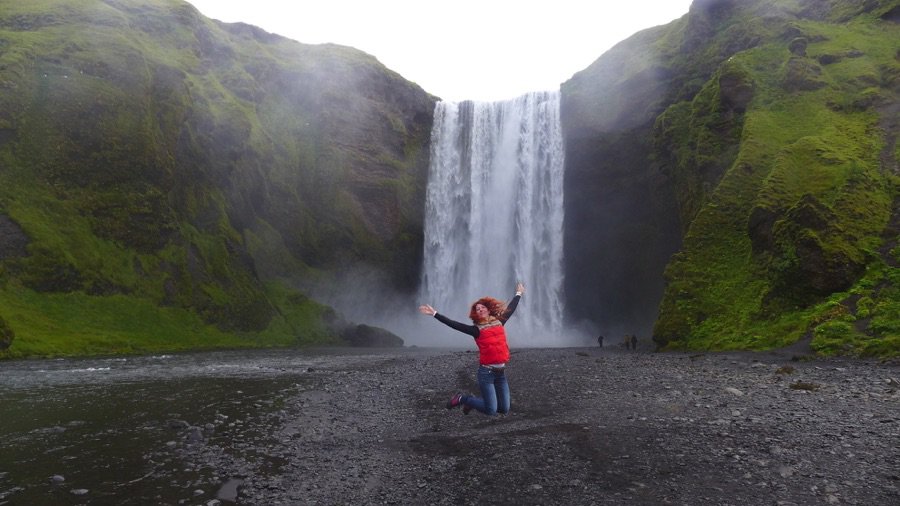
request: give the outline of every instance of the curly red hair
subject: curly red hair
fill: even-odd
[[[474,323],[479,323],[475,310],[475,306],[479,304],[483,305],[487,308],[490,315],[495,318],[500,319],[506,309],[505,303],[492,297],[483,297],[472,303],[470,310],[469,317]]]

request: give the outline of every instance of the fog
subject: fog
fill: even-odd
[[[434,318],[418,312],[418,305],[434,302],[422,299],[418,294],[403,293],[393,288],[387,274],[369,266],[357,265],[326,281],[305,285],[302,289],[311,297],[334,308],[344,318],[355,324],[363,324],[384,328],[396,334],[403,339],[406,346],[470,349],[475,351],[475,344],[470,336],[451,329]],[[547,335],[537,339],[530,338],[530,330],[524,326],[521,316],[530,312],[527,290],[506,328],[510,347],[563,347],[596,345],[596,328],[588,322],[582,322],[564,327],[557,335]],[[474,300],[459,300],[446,307],[435,307],[440,313],[452,319],[465,323],[471,323],[468,317],[469,309]],[[493,294],[485,294],[507,301],[513,294],[513,287],[504,287]]]

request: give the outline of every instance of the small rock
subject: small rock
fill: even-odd
[[[727,387],[726,386],[725,391],[733,395],[738,396],[743,396],[744,394],[742,391],[732,387]]]
[[[187,429],[190,425],[187,421],[181,420],[172,419],[167,421],[168,428],[175,430]]]
[[[188,443],[197,443],[203,441],[203,437],[202,430],[198,427],[191,427],[186,435],[186,439]]]

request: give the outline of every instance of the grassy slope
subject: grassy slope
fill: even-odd
[[[683,248],[667,269],[668,286],[655,332],[658,342],[671,348],[758,349],[787,345],[811,333],[813,348],[825,353],[896,355],[900,352],[900,300],[898,292],[898,269],[889,267],[877,251],[897,193],[898,179],[879,159],[886,140],[875,104],[897,100],[896,40],[900,40],[898,25],[863,17],[846,24],[804,22],[797,25],[810,41],[804,63],[822,70],[807,76],[818,89],[787,90],[785,84],[792,60],[786,39],[734,55],[724,66],[740,66],[751,78],[755,95],[745,114],[737,155],[689,225]],[[847,288],[813,297],[800,297],[790,288],[804,282],[803,259],[795,249],[809,239],[826,258],[837,258],[866,269]],[[747,222],[755,207],[772,210],[777,218],[772,228],[775,244],[768,250],[754,252]],[[818,230],[789,219],[805,196],[811,196],[830,223]],[[843,58],[827,65],[815,64],[820,55],[846,55],[855,50],[865,56]],[[859,103],[863,97],[871,97],[870,103]]]
[[[332,311],[274,281],[263,285],[251,265],[250,253],[275,275],[308,270],[276,229],[241,206],[253,198],[294,197],[293,209],[267,211],[271,217],[292,216],[280,226],[296,225],[298,242],[310,245],[324,259],[337,240],[352,246],[354,240],[381,251],[365,231],[316,246],[336,218],[358,229],[355,204],[329,191],[341,175],[340,153],[326,143],[328,133],[309,128],[330,107],[323,95],[296,93],[280,100],[265,84],[297,77],[300,88],[314,76],[347,81],[358,67],[384,73],[373,58],[348,48],[303,46],[284,39],[260,40],[226,33],[179,0],[115,1],[70,0],[3,3],[0,31],[0,207],[29,237],[28,256],[0,261],[0,316],[16,338],[0,356],[71,355],[180,349],[335,342],[325,320],[333,320]],[[267,179],[279,195],[244,194]],[[309,195],[317,195],[327,221],[317,220],[315,207],[301,203]],[[415,184],[408,181],[397,191],[411,194]],[[397,112],[384,106],[385,122]],[[323,101],[316,104],[296,103],[306,99]],[[383,162],[409,167],[390,158]],[[281,266],[267,264],[277,257]]]

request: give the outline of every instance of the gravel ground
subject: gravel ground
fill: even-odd
[[[225,484],[207,504],[397,504],[814,505],[825,504],[900,506],[900,365],[859,360],[792,360],[790,354],[687,354],[631,352],[618,348],[515,349],[507,372],[512,392],[512,413],[496,417],[445,409],[444,404],[454,391],[475,392],[476,352],[409,350],[381,355],[376,359],[303,372],[297,384],[251,432],[223,424],[214,436],[184,444],[181,457],[196,468],[214,468]]]

